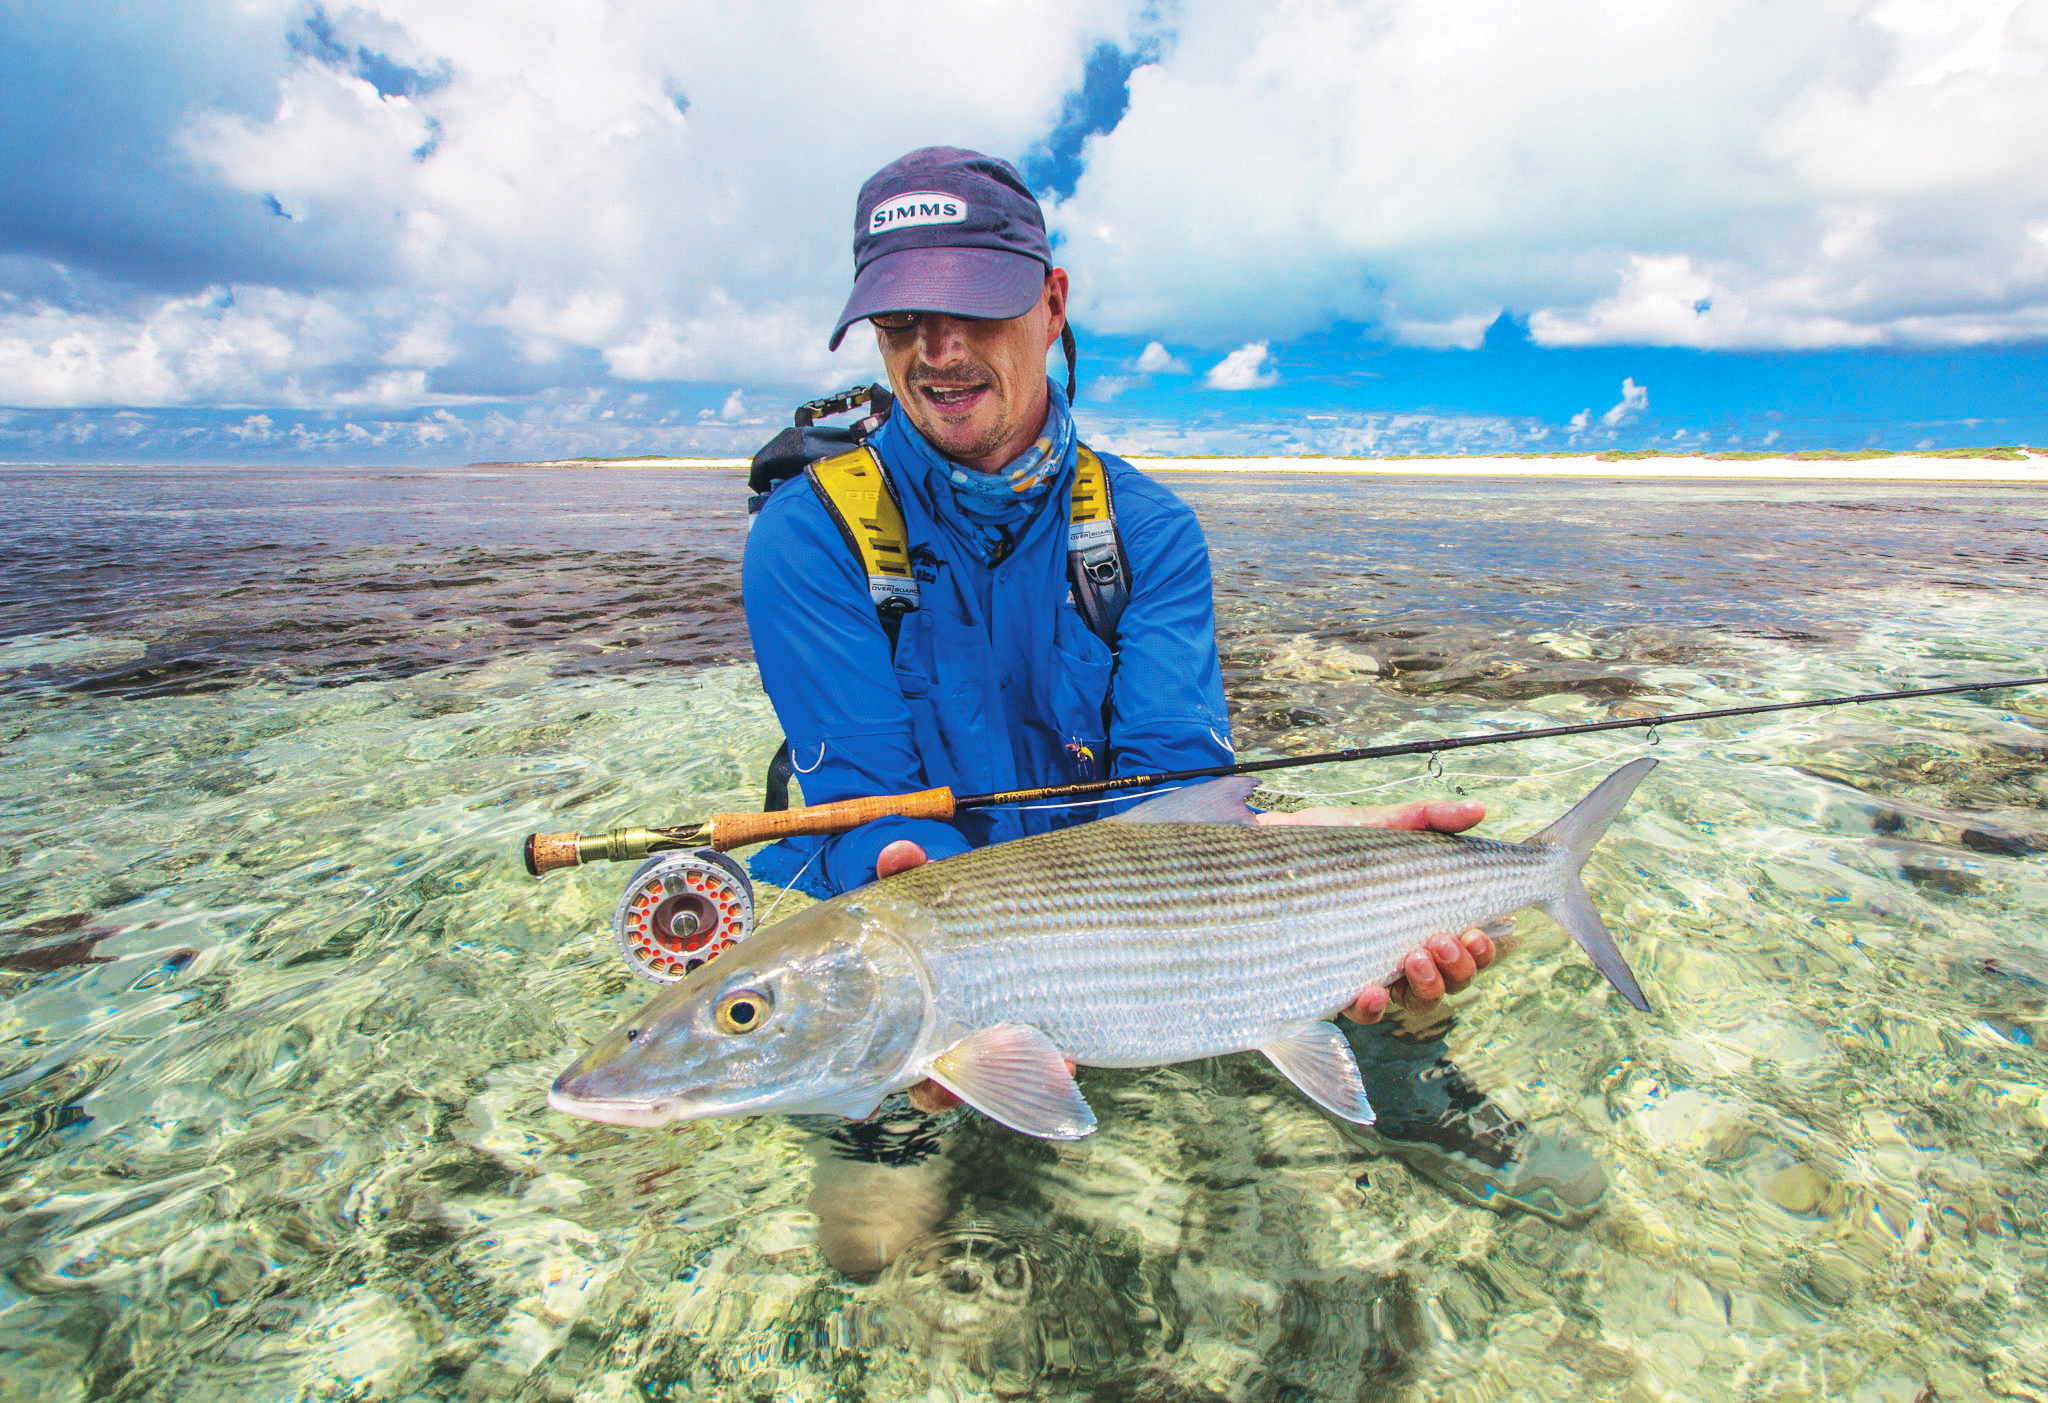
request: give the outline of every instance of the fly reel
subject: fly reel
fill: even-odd
[[[643,863],[629,880],[617,906],[613,922],[615,942],[627,966],[640,978],[663,984],[676,982],[749,933],[755,913],[751,884],[737,861],[709,848],[659,854]]]

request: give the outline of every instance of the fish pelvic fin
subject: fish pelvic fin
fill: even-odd
[[[1109,821],[1129,823],[1191,823],[1248,826],[1256,821],[1246,802],[1259,783],[1257,777],[1239,776],[1216,779],[1166,793],[1113,816]]]
[[[1656,759],[1644,757],[1617,769],[1561,818],[1527,840],[1527,844],[1561,847],[1571,855],[1565,893],[1558,898],[1538,904],[1585,950],[1601,973],[1637,1010],[1648,1011],[1649,1005],[1636,979],[1592,903],[1579,875],[1592,851],[1645,776],[1657,765]]]
[[[1370,1126],[1376,1118],[1365,1091],[1355,1057],[1340,1031],[1330,1021],[1302,1020],[1284,1025],[1259,1049],[1287,1079],[1318,1105],[1343,1119]]]
[[[1042,1031],[1025,1024],[1005,1023],[976,1030],[935,1058],[927,1075],[981,1113],[1018,1132],[1040,1138],[1066,1140],[1082,1138],[1096,1130],[1096,1118],[1083,1097],[1060,1049]]]

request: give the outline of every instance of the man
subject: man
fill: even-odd
[[[1082,619],[1068,577],[1068,503],[1080,456],[1066,395],[1045,376],[1045,357],[1066,331],[1067,274],[1053,264],[1038,205],[1008,163],[956,148],[926,148],[889,165],[861,189],[855,239],[856,281],[831,342],[863,318],[873,323],[897,407],[867,441],[888,477],[917,581],[917,608],[888,618],[850,534],[806,477],[777,487],[756,519],[744,560],[744,602],[759,666],[809,803],[950,785],[956,792],[993,792],[1076,780],[1229,764],[1232,754],[1217,651],[1207,548],[1191,511],[1169,492],[1112,455],[1100,455],[1128,568],[1128,596],[1106,642]],[[1529,1131],[1473,1088],[1446,1058],[1438,1029],[1354,1027],[1349,1035],[1380,1119],[1375,1129],[1344,1128],[1474,1201],[1574,1221],[1589,1212],[1605,1186],[1597,1164],[1572,1142]],[[819,1141],[812,1199],[828,1259],[850,1274],[878,1269],[944,1211],[947,1172],[937,1138],[918,1119],[886,1116]],[[835,837],[786,841],[754,857],[756,876],[826,896],[977,846],[1100,817],[1143,796],[1100,805],[982,810],[945,822],[889,817]],[[1369,988],[1345,1011],[1356,1024],[1375,1024],[1393,1001],[1425,1013],[1495,957],[1486,934],[1437,935],[1407,957],[1396,989]],[[1477,802],[1424,801],[1383,808],[1325,808],[1261,816],[1261,821],[1465,830],[1484,816]],[[929,1081],[909,1096],[920,1111],[943,1110],[954,1098]]]
[[[747,618],[764,685],[783,725],[807,803],[949,785],[957,792],[993,792],[1101,776],[1157,772],[1230,763],[1207,550],[1193,514],[1169,492],[1113,456],[1101,454],[1129,567],[1130,591],[1110,645],[1090,630],[1069,594],[1066,506],[1078,449],[1067,398],[1045,375],[1046,356],[1066,328],[1067,273],[1054,265],[1038,204],[1008,162],[938,146],[913,152],[878,172],[860,191],[855,238],[856,281],[830,345],[858,320],[872,321],[897,408],[869,440],[901,507],[919,582],[918,607],[900,618],[892,641],[856,555],[810,481],[794,478],[769,497],[749,537],[743,580]],[[1003,808],[943,821],[888,817],[837,837],[786,841],[754,858],[756,875],[826,897],[929,860],[1114,812],[1114,803],[1097,807]],[[1346,1010],[1358,1021],[1376,1021],[1393,997],[1420,1009],[1465,986],[1495,953],[1485,934],[1438,935],[1408,957],[1398,995],[1375,985]],[[1461,831],[1484,817],[1477,802],[1425,801],[1395,806],[1261,815],[1262,823],[1330,823]]]
[[[744,601],[754,652],[809,803],[949,786],[958,794],[1229,764],[1231,756],[1206,546],[1191,510],[1114,455],[1100,455],[1128,568],[1128,595],[1106,642],[1085,621],[1069,585],[1067,507],[1080,453],[1066,395],[1046,377],[1046,356],[1066,330],[1068,275],[1054,264],[1037,202],[1008,163],[958,148],[925,148],[887,166],[864,185],[857,204],[854,287],[830,343],[863,318],[873,323],[897,407],[866,442],[886,472],[917,583],[917,607],[897,613],[885,588],[874,590],[853,534],[805,476],[776,487],[753,523],[743,569]],[[1565,1221],[1589,1211],[1605,1181],[1584,1154],[1559,1154],[1474,1090],[1445,1058],[1440,1035],[1359,1027],[1349,1033],[1380,1118],[1378,1131],[1345,1128],[1377,1149],[1390,1150],[1464,1197],[1498,1208],[1517,1204]],[[918,1118],[887,1115],[816,1139],[812,1199],[827,1260],[850,1275],[878,1270],[944,1214],[949,1171],[939,1141]],[[1096,818],[1143,798],[1139,794],[1092,806],[1017,807],[971,812],[948,822],[889,817],[835,837],[788,840],[755,855],[755,876],[825,897],[967,849]],[[1407,956],[1396,988],[1370,987],[1345,1011],[1357,1024],[1377,1023],[1392,1001],[1426,1012],[1494,959],[1493,943],[1477,930],[1436,936]],[[1484,817],[1476,802],[1425,801],[1382,808],[1325,808],[1259,817],[1265,823],[1325,823],[1461,831]],[[957,1104],[945,1089],[925,1081],[908,1098],[922,1112]]]

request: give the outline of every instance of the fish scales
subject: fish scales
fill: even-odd
[[[1258,826],[1244,804],[1252,779],[1224,779],[1149,801],[1126,815],[930,863],[806,909],[701,966],[607,1035],[554,1081],[549,1104],[570,1113],[629,1126],[764,1111],[870,1117],[889,1093],[930,1077],[991,1118],[1029,1135],[1068,1140],[1092,1133],[1097,1122],[1067,1063],[1149,1067],[1255,1048],[1319,1106],[1358,1124],[1374,1119],[1348,1043],[1325,1019],[1367,986],[1392,980],[1405,954],[1433,932],[1462,930],[1535,904],[1560,922],[1630,1005],[1650,1006],[1580,880],[1591,851],[1655,761],[1645,758],[1619,768],[1563,816],[1523,843],[1350,827]]]
[[[1551,894],[1564,871],[1554,850],[1443,835],[1366,829],[1098,824],[1085,845],[1053,834],[990,848],[893,878],[891,892],[927,909],[934,932],[924,947],[941,1013],[969,1026],[1018,1021],[1040,1028],[1074,1060],[1093,1066],[1144,1065],[1243,1048],[1248,1032],[1288,1019],[1326,1017],[1367,985],[1392,979],[1404,954],[1433,932],[1483,923]]]

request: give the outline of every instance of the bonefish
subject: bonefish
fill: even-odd
[[[550,1106],[574,1115],[625,1125],[769,1112],[869,1116],[887,1094],[930,1077],[988,1116],[1024,1134],[1065,1140],[1090,1134],[1096,1121],[1067,1065],[1142,1068],[1256,1049],[1309,1098],[1343,1119],[1374,1120],[1350,1046],[1329,1020],[1363,988],[1397,979],[1403,956],[1432,933],[1489,924],[1531,905],[1550,913],[1636,1009],[1649,1005],[1579,879],[1588,855],[1655,761],[1641,758],[1615,771],[1565,816],[1523,842],[1352,827],[1255,826],[1245,802],[1257,781],[1225,778],[1167,795],[1111,818],[935,861],[817,905],[762,931],[669,988],[575,1062],[552,1085]]]

